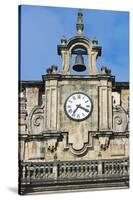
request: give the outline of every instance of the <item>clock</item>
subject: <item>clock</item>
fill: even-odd
[[[92,109],[92,102],[89,96],[81,92],[77,92],[72,94],[66,99],[64,106],[65,112],[68,117],[73,120],[78,121],[82,121],[88,118],[91,113]]]

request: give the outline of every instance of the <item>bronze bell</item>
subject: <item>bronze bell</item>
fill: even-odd
[[[75,61],[75,65],[73,66],[73,70],[78,71],[76,72],[81,72],[86,70],[86,66],[84,64],[84,59],[82,55],[81,54],[77,54],[79,55],[76,55]]]

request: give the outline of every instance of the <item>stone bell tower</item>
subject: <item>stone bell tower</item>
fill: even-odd
[[[84,28],[83,18],[83,14],[80,9],[77,16],[76,31],[76,35],[69,39],[62,37],[60,43],[57,47],[57,51],[62,60],[62,64],[58,70],[56,64],[47,69],[47,74],[42,76],[43,81],[38,83],[32,82],[27,86],[27,81],[22,91],[24,91],[21,99],[24,106],[24,110],[21,114],[23,129],[20,133],[20,139],[21,151],[20,159],[22,162],[20,166],[21,192],[38,191],[42,191],[62,189],[67,190],[75,189],[92,187],[97,188],[97,182],[101,188],[106,187],[115,187],[120,186],[127,187],[128,179],[128,138],[129,132],[128,127],[128,108],[127,110],[122,106],[127,104],[124,96],[124,104],[122,104],[122,98],[121,94],[128,94],[127,90],[123,92],[122,89],[117,89],[115,81],[115,77],[111,75],[111,70],[104,66],[97,68],[97,59],[101,55],[102,49],[95,37],[92,41],[86,37],[83,32]],[[117,96],[117,104],[113,100]],[[42,99],[37,103],[38,99]]]
[[[62,65],[61,74],[70,74],[71,66],[71,61],[72,55],[76,54],[77,56],[77,62],[80,61],[74,65],[78,64],[77,68],[73,66],[75,71],[76,71],[80,72],[85,70],[87,67],[87,73],[90,75],[96,75],[98,72],[96,65],[96,61],[99,55],[100,57],[101,55],[101,48],[98,44],[98,42],[95,37],[91,42],[87,37],[86,38],[83,34],[84,27],[83,20],[83,13],[80,11],[79,10],[78,14],[76,26],[77,32],[76,36],[68,40],[64,37],[61,39],[61,43],[62,44],[58,45],[58,54],[61,55],[62,61]],[[87,65],[86,68],[83,64],[83,55],[87,55]]]
[[[112,85],[114,81],[114,76],[111,75],[111,71],[105,67],[98,69],[96,65],[97,56],[101,56],[101,46],[98,45],[98,42],[95,37],[92,41],[84,36],[83,32],[84,28],[83,19],[83,14],[80,9],[78,13],[76,27],[77,31],[76,35],[68,40],[64,36],[61,40],[61,44],[58,45],[58,55],[60,55],[62,60],[62,64],[61,68],[59,72],[57,72],[57,67],[53,66],[48,69],[48,74],[43,76],[45,84],[45,126],[44,128],[45,132],[51,131],[51,137],[53,136],[52,131],[59,133],[63,136],[63,141],[62,141],[64,145],[62,151],[58,146],[58,140],[57,138],[56,145],[57,143],[56,150],[59,159],[69,160],[69,158],[74,160],[79,158],[76,156],[83,156],[83,159],[95,159],[98,155],[100,150],[100,146],[98,149],[98,143],[101,143],[103,147],[105,145],[105,141],[109,141],[110,136],[113,130],[112,123]],[[87,103],[87,96],[90,101],[90,105],[85,103],[82,98],[85,98]],[[88,57],[87,58],[87,65],[84,64],[84,56]],[[75,57],[75,62],[72,66],[72,60],[73,54]],[[87,73],[84,76],[79,74],[84,71]],[[72,74],[72,70],[75,71],[74,75]],[[90,107],[88,111],[87,106]],[[69,102],[66,101],[70,98]],[[78,100],[79,97],[82,100]],[[75,114],[75,117],[71,116]],[[75,100],[75,103],[72,101]],[[73,110],[78,109],[75,111]]]

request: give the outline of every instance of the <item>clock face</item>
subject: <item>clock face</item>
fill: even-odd
[[[79,92],[75,93],[74,93],[67,98],[64,106],[66,115],[73,120],[77,121],[81,121],[86,119],[87,118],[88,118],[91,113],[92,109],[92,102],[90,98],[90,97],[83,93]]]

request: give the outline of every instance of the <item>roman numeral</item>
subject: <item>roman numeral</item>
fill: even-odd
[[[77,114],[77,118],[80,118],[80,116],[81,115]]]
[[[76,100],[76,97],[75,96],[71,97],[74,99],[72,100]]]
[[[78,96],[77,94],[77,98],[80,99],[81,97],[80,93]]]
[[[72,113],[72,109],[69,109],[68,112],[71,113]]]
[[[90,107],[90,105],[86,105],[86,107]]]

